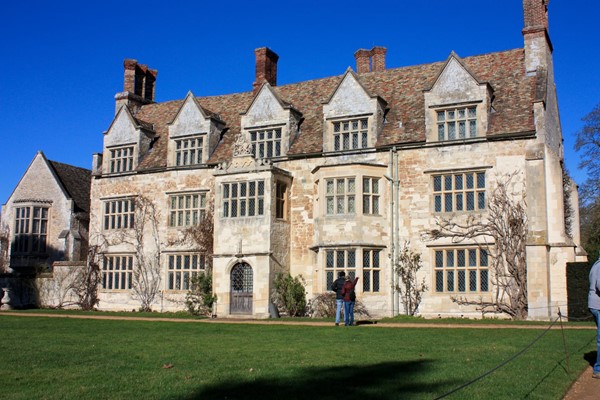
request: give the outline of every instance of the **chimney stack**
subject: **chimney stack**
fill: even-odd
[[[375,72],[385,71],[386,67],[385,66],[385,58],[387,50],[385,47],[376,46],[372,48],[371,52],[372,60],[372,70]]]
[[[532,76],[539,67],[548,70],[551,63],[551,56],[553,49],[551,41],[548,32],[548,8],[549,0],[523,0],[524,23],[524,27],[522,31],[524,38],[526,73]]]
[[[360,74],[370,72],[378,72],[385,71],[385,58],[387,50],[385,47],[375,46],[371,50],[361,49],[357,50],[354,54],[356,61],[356,65],[357,73]]]
[[[371,70],[371,51],[364,49],[358,49],[354,54],[356,62],[357,73],[360,74],[372,71]]]
[[[149,104],[154,102],[156,78],[158,71],[150,69],[145,65],[138,64],[137,60],[131,59],[124,59],[124,81],[123,92],[119,93],[115,96],[116,102],[116,113],[124,105],[129,106],[135,114],[143,104]]]
[[[255,81],[253,84],[253,90],[257,90],[264,82],[268,82],[272,86],[276,86],[277,82],[277,64],[279,56],[269,48],[264,47],[262,48],[255,49],[256,65]]]

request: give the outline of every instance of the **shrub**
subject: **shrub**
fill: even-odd
[[[307,314],[314,318],[330,318],[335,317],[336,307],[336,294],[332,292],[327,292],[318,294],[309,302]],[[371,318],[369,311],[361,301],[357,298],[354,310],[355,316],[360,316],[364,318]]]
[[[212,306],[217,299],[216,295],[212,293],[212,275],[200,273],[192,277],[190,281],[190,289],[186,295],[186,300],[185,302],[188,312],[193,315],[211,315],[212,311]]]
[[[272,301],[280,313],[282,312],[292,317],[305,315],[307,306],[305,286],[305,282],[301,275],[293,277],[288,273],[278,273],[274,280],[274,290],[272,294]]]

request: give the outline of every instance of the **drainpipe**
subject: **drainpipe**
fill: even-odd
[[[391,282],[390,293],[391,317],[395,316],[395,292],[396,284],[395,280],[396,276],[394,268],[395,264],[395,257],[394,236],[395,232],[394,227],[394,183],[393,150],[390,148],[389,159],[389,176],[385,174],[385,178],[390,182],[390,251],[389,253]]]
[[[398,153],[395,146],[393,149],[393,181],[395,198],[394,205],[394,227],[395,231],[393,236],[394,238],[394,265],[397,265],[398,260],[399,244],[399,175],[399,170]],[[399,294],[394,286],[393,295],[394,293],[394,316],[399,315]]]

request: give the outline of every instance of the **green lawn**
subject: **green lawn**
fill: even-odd
[[[457,329],[356,327],[222,324],[145,321],[126,321],[4,316],[0,317],[0,356],[2,368],[0,375],[0,397],[4,399],[309,399],[434,399],[489,371],[530,344],[544,330],[502,329]],[[569,356],[569,374],[561,330],[549,332],[526,352],[513,361],[473,384],[447,397],[451,399],[560,399],[571,383],[589,363],[585,360],[595,348],[595,332],[591,330],[564,330]]]

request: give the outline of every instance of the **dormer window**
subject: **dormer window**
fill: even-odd
[[[441,110],[437,111],[437,123],[438,141],[472,138],[477,137],[477,117],[476,106],[471,106],[467,107],[464,107]]]
[[[425,120],[426,133],[428,142],[446,142],[456,140],[464,140],[478,138],[486,136],[488,130],[489,112],[493,98],[493,88],[489,83],[480,81],[466,67],[457,55],[452,53],[441,69],[431,88],[424,92]]]
[[[203,147],[203,137],[198,136],[188,138],[175,140],[175,165],[178,166],[196,165],[202,163]]]
[[[265,129],[250,131],[250,140],[252,147],[252,153],[255,159],[261,159],[281,156],[282,132],[281,128],[275,128],[273,129]]]
[[[368,147],[368,118],[358,118],[356,119],[351,119],[333,122],[334,151],[357,149]]]
[[[115,173],[128,172],[133,170],[134,150],[134,146],[123,146],[116,148],[110,149],[110,166],[109,173]]]

